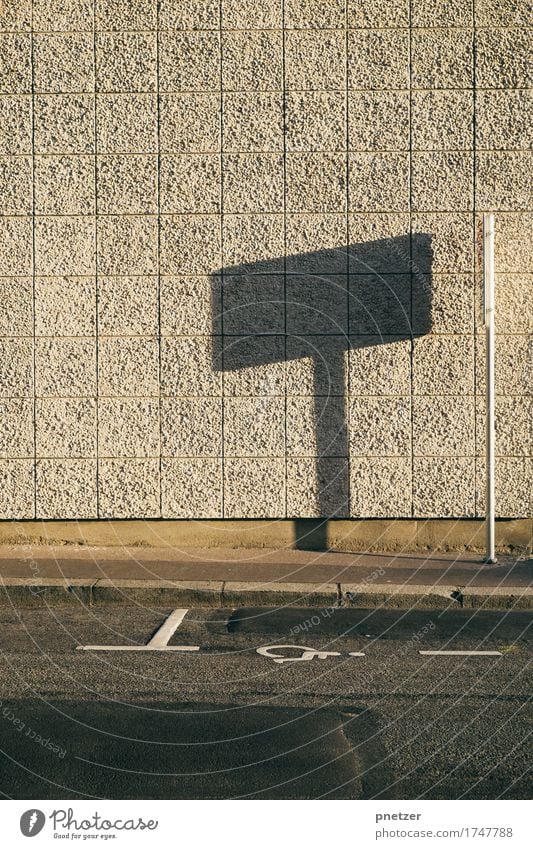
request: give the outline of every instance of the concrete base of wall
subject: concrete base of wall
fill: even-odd
[[[419,551],[464,551],[483,552],[485,542],[484,520],[432,519],[399,519],[395,520],[373,519],[331,520],[299,519],[295,520],[172,520],[8,521],[0,522],[0,544],[119,546],[136,546],[180,548],[266,548],[275,549],[330,550],[343,552],[378,551],[402,552]],[[496,545],[499,553],[531,553],[533,540],[533,519],[501,519],[496,522]]]

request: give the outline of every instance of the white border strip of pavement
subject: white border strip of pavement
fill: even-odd
[[[175,609],[167,618],[146,645],[141,646],[137,645],[115,646],[111,645],[84,645],[76,646],[77,650],[102,651],[133,651],[138,652],[171,651],[178,652],[199,651],[200,646],[169,646],[168,642],[184,619],[189,609]]]
[[[419,651],[419,655],[432,656],[503,656],[503,653],[499,651],[487,651],[465,650],[460,650],[438,651],[426,650],[424,651]]]

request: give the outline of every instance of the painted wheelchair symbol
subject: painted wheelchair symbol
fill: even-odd
[[[256,649],[257,653],[263,656],[272,659],[276,664],[291,663],[309,661],[316,659],[322,660],[331,657],[337,657],[341,656],[341,652],[337,652],[318,650],[309,647],[286,644],[280,645],[263,646]],[[301,652],[300,657],[290,657],[277,653],[279,650],[296,650]],[[350,652],[348,656],[357,657],[365,657],[364,653],[360,652]]]

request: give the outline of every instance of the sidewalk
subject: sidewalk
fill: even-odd
[[[79,603],[90,605],[109,603],[132,603],[166,606],[211,606],[221,607],[275,605],[310,606],[352,605],[362,607],[478,607],[527,609],[533,607],[532,560],[504,556],[493,566],[486,565],[476,554],[390,554],[315,552],[287,549],[191,549],[175,552],[169,549],[122,547],[97,548],[78,546],[7,546],[0,546],[0,604],[22,606]]]

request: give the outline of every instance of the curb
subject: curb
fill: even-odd
[[[136,604],[160,606],[235,607],[287,606],[308,607],[331,607],[424,609],[444,607],[529,610],[533,608],[533,587],[463,587],[439,585],[375,585],[369,590],[359,585],[343,584],[223,582],[204,582],[149,580],[70,579],[54,578],[38,581],[28,578],[3,578],[0,587],[0,607],[40,608],[55,605],[80,605],[86,607],[109,604],[117,605]]]

